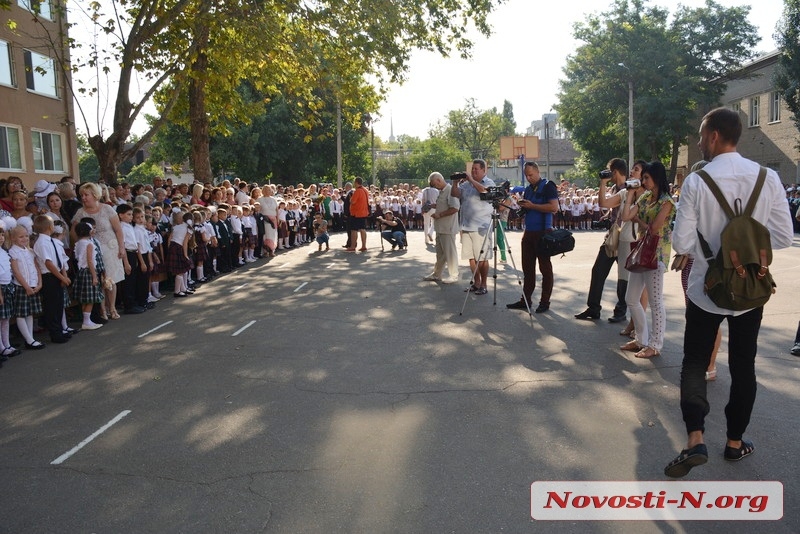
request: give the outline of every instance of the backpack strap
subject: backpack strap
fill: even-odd
[[[734,212],[725,198],[718,186],[704,169],[696,171],[696,174],[701,177],[717,200],[729,220],[735,216]],[[761,165],[756,182],[744,211],[742,214],[746,216],[751,216],[758,198],[765,182],[767,170]],[[698,229],[697,233],[704,256],[708,260],[712,259],[714,256],[708,244]],[[762,265],[766,265],[766,259],[765,254],[762,254],[763,258]],[[760,274],[759,279],[765,275]],[[740,209],[740,203],[736,207]],[[737,263],[735,259],[733,263]]]

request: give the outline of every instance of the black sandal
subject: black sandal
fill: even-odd
[[[664,470],[665,475],[672,478],[679,478],[685,476],[692,468],[706,463],[708,459],[708,454],[706,444],[699,444],[690,449],[685,449],[681,451],[680,455],[667,465]]]
[[[742,440],[742,445],[738,448],[727,446],[725,447],[724,456],[725,461],[738,461],[751,454],[754,452],[754,446],[752,442],[748,441]]]

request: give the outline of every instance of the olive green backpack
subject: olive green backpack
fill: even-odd
[[[721,232],[721,246],[715,257],[704,237],[698,231],[701,247],[709,266],[705,278],[705,292],[714,303],[721,308],[736,311],[741,311],[763,306],[775,291],[776,286],[769,271],[769,266],[772,261],[772,252],[770,234],[768,229],[751,216],[766,179],[766,169],[761,166],[755,186],[743,212],[742,199],[736,198],[732,209],[717,185],[704,169],[697,171],[719,203],[729,221]]]

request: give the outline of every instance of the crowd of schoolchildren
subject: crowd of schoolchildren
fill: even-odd
[[[54,343],[66,343],[76,332],[99,329],[110,320],[119,319],[118,306],[127,314],[145,313],[170,290],[175,298],[189,297],[198,285],[245,265],[295,247],[316,241],[320,250],[329,248],[328,231],[344,231],[348,189],[340,190],[329,184],[286,186],[250,184],[236,180],[219,184],[174,184],[156,177],[151,184],[77,184],[68,176],[57,185],[41,180],[29,194],[18,177],[0,180],[0,356],[0,361],[20,354],[22,348],[35,351],[46,346],[33,335],[45,331]],[[368,187],[370,212],[367,224],[372,229],[379,228],[381,218],[389,211],[409,230],[423,229],[422,190],[414,185],[404,184],[382,189]],[[87,191],[115,210],[124,247],[124,277],[116,281],[107,273],[109,264],[118,260],[95,235],[100,222],[91,217],[75,217]],[[600,219],[593,190],[562,189],[564,215],[559,224],[573,229],[588,228],[590,221]],[[81,320],[81,329],[70,328],[68,318]],[[11,345],[11,333],[20,336],[19,347]],[[512,218],[508,226],[514,230],[521,222]]]

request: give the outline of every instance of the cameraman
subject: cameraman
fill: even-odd
[[[392,250],[398,248],[401,250],[407,247],[406,242],[406,230],[401,219],[395,218],[392,211],[387,211],[385,217],[379,216],[376,218],[381,225],[381,237],[392,244]]]
[[[461,204],[461,225],[462,259],[469,260],[471,270],[473,274],[473,282],[468,290],[482,296],[488,292],[487,288],[489,268],[489,261],[492,257],[493,242],[490,234],[491,218],[493,209],[491,203],[482,201],[479,193],[485,193],[489,187],[495,187],[495,183],[490,179],[486,177],[486,162],[481,159],[474,159],[472,165],[470,175],[460,177],[458,185],[453,185],[451,192],[452,196],[459,199]],[[482,251],[485,240],[486,246]]]
[[[541,178],[537,162],[529,161],[524,164],[524,173],[529,184],[523,192],[523,198],[519,202],[520,207],[525,210],[525,230],[521,241],[522,261],[522,267],[524,276],[523,295],[519,301],[507,305],[507,308],[525,310],[529,309],[536,281],[536,262],[538,261],[542,276],[542,292],[539,304],[534,313],[542,313],[548,311],[554,282],[552,266],[550,256],[538,254],[538,249],[541,238],[545,233],[553,228],[553,215],[559,209],[557,188],[553,182]]]
[[[625,159],[613,158],[607,163],[607,169],[601,172],[598,200],[600,207],[612,210],[609,219],[616,224],[621,224],[618,252],[615,256],[609,258],[604,245],[600,247],[592,269],[586,310],[574,316],[578,319],[587,320],[595,320],[600,318],[602,293],[606,280],[615,261],[618,263],[617,297],[618,301],[612,317],[607,318],[610,323],[625,322],[627,310],[625,299],[629,272],[623,267],[630,248],[630,244],[635,238],[631,222],[621,222],[618,209],[624,204],[629,189],[624,186],[628,175],[628,167]],[[631,178],[639,179],[643,165],[638,161],[631,172]]]

